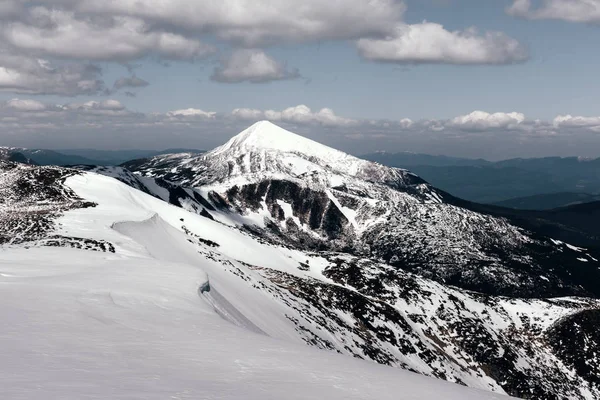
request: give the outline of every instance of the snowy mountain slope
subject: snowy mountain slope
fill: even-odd
[[[36,301],[21,296],[23,304],[33,301],[26,319],[39,312],[31,325],[21,323],[16,326],[44,326],[36,335],[23,337],[41,346],[27,351],[24,343],[10,345],[24,354],[22,371],[39,362],[36,353],[56,354],[68,346],[67,365],[62,371],[85,366],[87,361],[99,366],[110,364],[102,350],[107,349],[125,374],[158,374],[162,383],[171,372],[156,372],[163,368],[180,373],[179,358],[183,358],[182,366],[218,382],[232,382],[219,374],[237,377],[244,372],[270,393],[282,393],[290,388],[264,382],[270,372],[265,363],[288,366],[278,376],[287,382],[299,382],[290,376],[297,369],[302,375],[312,363],[297,356],[297,345],[305,343],[315,347],[410,370],[483,389],[532,398],[596,398],[600,392],[589,371],[581,369],[581,363],[593,365],[599,361],[595,352],[584,353],[572,345],[564,349],[553,345],[567,338],[572,325],[561,322],[600,307],[597,300],[579,298],[540,300],[512,299],[482,295],[446,286],[378,261],[325,250],[316,252],[270,243],[248,232],[177,207],[108,176],[72,170],[22,166],[17,171],[28,177],[32,169],[45,177],[32,180],[57,189],[94,207],[59,208],[50,218],[43,235],[103,244],[87,251],[64,248],[48,249],[48,246],[76,247],[65,241],[49,242],[37,234],[3,247],[0,259],[9,260],[0,267],[1,279],[12,283],[33,261],[17,262],[30,256],[49,265],[43,273],[38,268],[28,285],[10,290],[39,294]],[[348,358],[342,359],[343,367],[326,363],[310,372],[317,377],[299,380],[306,386],[326,385],[321,379],[335,368],[339,384],[331,383],[332,393],[340,398],[384,398],[403,386],[401,375],[393,375],[399,381],[392,386],[381,380],[391,372],[387,371],[374,380],[364,371],[365,380],[347,386],[347,379],[357,379],[347,366],[355,363]],[[243,347],[269,349],[270,343],[281,351],[258,363],[253,354],[243,357],[236,355],[235,373],[229,370],[229,340],[223,349],[215,337],[239,340],[227,331],[233,327],[244,337]],[[46,328],[60,337],[74,325],[104,326],[79,347],[41,337]],[[222,317],[208,337],[197,311],[198,293],[211,312]],[[144,356],[149,366],[124,365],[123,353]],[[169,387],[185,385],[195,388],[188,397],[197,398],[199,385],[191,385],[188,371],[180,375],[186,381],[167,382]],[[74,314],[66,289],[85,294],[77,309],[82,315]],[[56,376],[63,391],[76,390],[66,385],[75,381],[65,374]],[[65,313],[48,322],[44,303]],[[133,331],[146,336],[152,352],[133,340]],[[93,350],[88,359],[80,360],[77,353],[90,345]],[[97,389],[97,378],[84,373],[79,377]],[[10,200],[13,207],[28,201],[14,192]],[[1,387],[18,390],[19,382],[10,381]],[[109,171],[127,182],[125,170]],[[427,398],[427,394],[415,388],[415,398]],[[91,275],[71,264],[93,268]],[[101,376],[116,379],[112,372],[98,371]],[[46,361],[57,375],[58,363]],[[231,388],[231,398],[235,398],[241,387]],[[60,197],[49,202],[58,205],[65,199]],[[165,394],[154,386],[145,390]],[[360,363],[365,371],[376,367]],[[298,399],[309,395],[298,390]],[[51,382],[39,383],[44,387],[52,387]],[[203,381],[206,387],[221,387]],[[337,391],[352,388],[351,394]],[[73,258],[73,264],[59,259]],[[474,398],[486,398],[478,391]],[[60,296],[52,300],[58,287]],[[383,384],[390,392],[380,392]],[[56,179],[56,170],[63,171]]]
[[[410,172],[359,159],[301,137],[267,122],[259,122],[233,138],[224,145],[203,155],[176,154],[123,164],[127,168],[146,178],[160,179],[184,186],[194,187],[218,212],[210,214],[221,222],[244,227],[248,230],[272,241],[305,250],[340,251],[364,258],[372,258],[437,281],[488,294],[529,297],[565,296],[569,295],[600,296],[600,270],[599,255],[592,251],[582,250],[517,227],[505,219],[482,214],[460,206],[464,203],[434,188]]]
[[[0,397],[13,400],[56,399],[251,399],[304,399],[324,397],[334,399],[397,399],[400,392],[405,399],[435,399],[443,392],[446,399],[500,399],[506,397],[469,389],[407,372],[308,348],[304,346],[277,340],[236,327],[219,318],[210,305],[197,295],[197,285],[206,278],[199,267],[182,264],[170,264],[147,258],[110,257],[80,250],[43,248],[39,249],[16,249],[4,252],[0,258],[0,302],[0,316],[6,324],[0,337],[4,359],[0,366]]]
[[[129,206],[153,205],[172,218],[187,214],[108,178],[87,174],[74,176],[67,185],[85,196],[101,201],[92,209],[65,213],[56,223],[56,230],[63,234],[100,236],[112,240],[119,249],[114,253],[102,253],[66,248],[52,248],[41,242],[32,248],[12,244],[2,249],[0,260],[0,313],[5,321],[11,321],[0,337],[4,351],[0,377],[0,397],[13,399],[82,398],[211,398],[236,399],[293,398],[302,399],[323,396],[342,399],[395,398],[399,391],[414,399],[430,398],[442,391],[454,398],[499,398],[493,395],[470,390],[412,374],[309,349],[300,345],[276,340],[235,327],[219,318],[213,308],[220,299],[202,298],[216,294],[215,289],[198,297],[198,290],[207,286],[208,278],[202,267],[209,269],[210,260],[204,259],[192,250],[187,256],[179,251],[188,241],[178,243],[174,228],[155,217],[148,222],[126,222],[113,225],[117,218],[144,218],[155,209]],[[118,234],[139,223],[140,229],[132,229],[143,239],[155,241],[147,248]]]
[[[201,215],[208,218],[213,218],[211,212],[217,211],[201,194],[198,190],[172,183],[160,178],[148,178],[137,175],[124,168],[115,166],[74,166],[76,169],[98,173],[107,176],[112,177],[128,185],[169,203],[176,206]]]

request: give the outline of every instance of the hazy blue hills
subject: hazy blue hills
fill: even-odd
[[[578,204],[600,201],[600,195],[593,195],[586,193],[564,192],[560,192],[558,193],[549,193],[511,199],[494,203],[496,205],[504,207],[527,210],[547,210],[570,206]]]
[[[586,196],[593,200],[595,195],[600,194],[600,159],[585,160],[574,157],[555,157],[524,159],[513,159],[495,162],[478,159],[468,159],[407,153],[373,153],[361,157],[382,163],[382,164],[409,169],[433,185],[458,197],[475,202],[487,203],[510,202],[502,205],[509,207],[523,207],[527,209],[547,209],[585,201]],[[582,194],[582,198],[575,198],[564,195],[566,193]],[[526,200],[520,199],[541,195],[542,197]],[[538,201],[540,206],[531,205]],[[548,199],[544,198],[547,194],[551,195]]]
[[[112,165],[117,165],[133,159],[145,158],[163,154],[188,152],[189,153],[202,153],[202,150],[192,149],[177,149],[153,150],[141,150],[137,149],[131,150],[113,150],[79,149],[64,149],[58,150],[36,149],[19,149],[19,153],[32,160],[37,164],[42,165],[56,165],[60,166],[71,165],[99,165],[103,166]]]
[[[405,152],[395,153],[381,152],[377,152],[360,156],[360,157],[386,165],[391,166],[400,166],[405,165],[416,166],[437,166],[441,167],[452,166],[485,166],[492,165],[492,162],[482,159],[472,159],[453,157],[441,155],[433,155]]]

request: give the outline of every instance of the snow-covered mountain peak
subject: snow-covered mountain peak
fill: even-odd
[[[424,183],[421,179],[405,170],[387,167],[377,163],[361,159],[291,132],[267,121],[261,121],[254,124],[229,140],[223,145],[201,155],[179,154],[157,156],[145,161],[142,166],[134,162],[125,166],[149,176],[160,176],[168,180],[194,187],[222,186],[223,184],[244,185],[251,182],[258,182],[271,179],[282,180],[291,180],[303,185],[311,185],[321,187],[337,187],[353,181],[363,187],[365,181],[386,185],[405,186]],[[166,168],[170,173],[164,174]]]
[[[223,145],[208,153],[213,155],[225,153],[246,153],[254,151],[272,151],[299,153],[308,156],[331,160],[343,158],[356,158],[340,151],[327,146],[289,131],[276,125],[269,121],[264,120],[256,123],[235,136]]]

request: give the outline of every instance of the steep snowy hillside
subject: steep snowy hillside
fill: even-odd
[[[522,229],[501,218],[496,218],[457,206],[464,203],[434,188],[410,172],[359,159],[289,132],[268,122],[259,122],[233,138],[224,145],[203,155],[175,154],[128,163],[123,166],[145,177],[160,179],[195,188],[218,212],[210,215],[223,223],[239,226],[277,243],[293,246],[307,251],[326,250],[351,254],[357,257],[375,259],[390,265],[437,281],[488,294],[529,297],[565,296],[569,295],[600,296],[600,255]]]
[[[9,198],[0,212],[9,222],[29,217],[29,224],[2,223],[7,240],[0,251],[0,290],[5,318],[15,320],[11,333],[0,337],[14,362],[2,371],[0,385],[7,398],[35,398],[27,389],[32,381],[44,393],[56,393],[56,398],[79,398],[90,393],[101,393],[106,397],[128,398],[133,393],[142,398],[221,396],[225,398],[309,398],[317,395],[338,398],[396,398],[399,392],[422,400],[444,393],[445,398],[488,398],[492,395],[409,375],[398,367],[475,388],[529,398],[598,398],[600,390],[594,377],[600,372],[593,320],[600,303],[595,299],[571,298],[537,300],[499,297],[466,291],[424,278],[373,258],[324,249],[312,251],[262,237],[240,225],[247,217],[216,206],[214,194],[200,200],[203,188],[194,190],[161,180],[141,178],[117,168],[98,168],[94,172],[4,163],[0,177],[3,198]],[[371,360],[388,367],[383,367],[353,358]],[[573,332],[587,344],[582,349]],[[316,352],[305,345],[328,351]]]
[[[10,196],[10,205],[0,210],[3,216],[17,209],[22,213],[29,211],[32,220],[45,220],[45,234],[111,245],[104,248],[72,246],[73,241],[47,241],[39,228],[33,232],[25,226],[2,225],[4,232],[21,233],[21,240],[4,244],[0,251],[0,315],[5,323],[0,342],[4,357],[0,367],[0,397],[8,399],[158,399],[173,398],[188,399],[209,398],[232,399],[302,399],[322,397],[337,399],[394,399],[400,391],[406,399],[432,399],[442,392],[450,399],[499,399],[503,396],[468,389],[408,372],[309,348],[301,344],[291,324],[285,319],[282,306],[229,271],[242,264],[210,250],[217,245],[192,239],[192,230],[227,244],[228,250],[258,261],[260,244],[247,236],[165,203],[113,179],[94,174],[53,168],[34,168],[5,163],[0,165],[2,197]],[[49,186],[49,191],[36,196],[19,190],[25,183],[36,190]],[[33,199],[48,206],[48,210],[26,209]],[[87,207],[71,207],[79,201],[78,195],[94,202]],[[266,246],[264,250],[285,259],[288,255]]]
[[[402,371],[274,339],[236,327],[218,317],[209,301],[197,295],[197,286],[207,280],[198,266],[157,261],[145,254],[107,257],[100,253],[86,253],[82,250],[45,248],[3,251],[0,260],[0,316],[5,322],[0,340],[3,361],[0,365],[0,398],[15,400],[80,399],[221,399],[228,400],[299,399],[397,399],[400,392],[404,399],[422,400],[437,399],[442,392],[445,399],[466,400],[501,399],[505,397],[466,388]]]

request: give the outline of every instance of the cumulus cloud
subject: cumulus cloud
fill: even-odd
[[[299,3],[295,0],[261,1],[251,0],[222,0],[218,1],[200,0],[107,0],[100,2],[96,0],[72,0],[78,12],[106,15],[123,15],[144,19],[157,26],[175,26],[192,33],[211,33],[222,39],[237,42],[249,47],[275,43],[349,39],[385,34],[401,18],[405,10],[404,2],[397,0],[331,0],[325,2],[321,0],[305,0]]]
[[[398,25],[394,34],[383,39],[360,39],[357,43],[358,50],[362,57],[371,61],[397,63],[413,63],[417,64],[426,63],[468,64],[508,64],[528,60],[528,53],[525,47],[516,40],[500,32],[487,32],[480,35],[474,27],[463,31],[448,31],[441,24],[424,22],[410,25],[404,24]]]
[[[581,116],[563,115],[559,115],[554,119],[553,123],[554,127],[559,128],[584,128],[599,132],[600,132],[600,117],[587,117]]]
[[[411,119],[407,118],[404,118],[400,120],[399,124],[402,128],[407,129],[414,125],[414,123]]]
[[[475,111],[470,114],[456,117],[449,121],[449,125],[471,130],[484,130],[496,128],[514,128],[525,122],[525,114],[515,112],[507,113],[500,112],[494,113],[490,113],[482,111]]]
[[[300,105],[298,106],[288,108],[280,112],[271,110],[266,111],[265,114],[268,118],[275,121],[279,121],[299,123],[316,123],[327,126],[346,126],[356,124],[355,120],[338,116],[329,108],[324,108],[314,113],[310,108],[304,105]]]
[[[283,63],[276,61],[261,50],[255,49],[240,49],[233,52],[227,57],[221,60],[221,65],[215,69],[211,79],[220,82],[232,83],[241,82],[263,83],[272,81],[298,78],[300,75],[298,70],[288,70],[287,66]]]
[[[188,109],[183,109],[166,112],[166,116],[174,118],[191,118],[210,119],[216,117],[216,112],[208,112],[200,109],[192,108],[186,108]]]
[[[32,51],[48,56],[77,59],[123,61],[135,59],[154,53],[163,58],[188,60],[204,56],[212,52],[214,48],[197,40],[174,33],[151,29],[145,21],[127,16],[107,16],[103,18],[95,18],[79,15],[74,12],[37,6],[29,9],[25,18],[3,24],[0,33],[5,42],[21,50]]]
[[[0,48],[0,91],[7,91],[28,94],[45,94],[69,96],[98,94],[104,87],[104,83],[101,77],[101,69],[95,65],[82,63],[56,64],[46,60],[12,53]]]
[[[231,113],[232,116],[237,119],[244,120],[253,121],[257,121],[265,118],[264,112],[260,110],[255,109],[243,108],[235,108]]]
[[[117,90],[128,87],[131,88],[137,88],[149,86],[149,82],[134,75],[129,77],[122,77],[116,80],[113,87]]]
[[[507,8],[507,14],[515,16],[530,19],[552,19],[580,23],[595,23],[600,22],[600,0],[542,0],[542,4],[537,7],[533,4],[532,0],[514,0],[513,4]]]
[[[133,113],[127,109],[120,101],[112,99],[108,99],[103,101],[89,101],[82,103],[71,103],[61,106],[62,111],[75,111],[75,114],[85,115],[106,116],[127,116],[133,114]]]
[[[299,105],[294,107],[290,107],[280,111],[272,110],[267,110],[263,111],[255,109],[242,108],[235,109],[231,112],[231,116],[238,119],[250,121],[265,119],[275,122],[283,122],[303,125],[310,124],[316,124],[329,127],[351,126],[357,124],[356,120],[338,116],[329,108],[322,108],[321,110],[314,112],[306,105]]]
[[[83,103],[83,107],[107,110],[121,110],[125,109],[124,105],[120,101],[112,99],[108,99],[101,102],[93,101]]]
[[[46,105],[40,101],[29,99],[20,99],[16,98],[10,100],[6,102],[6,107],[19,111],[25,111],[23,112],[32,111],[42,111],[47,109]]]
[[[366,59],[383,62],[406,63],[499,64],[507,64],[527,60],[527,51],[520,43],[504,34],[495,32],[479,34],[473,29],[451,32],[437,24],[427,23],[408,25],[402,22],[406,7],[403,0],[303,0],[299,6],[296,0],[261,1],[251,0],[102,0],[0,0],[0,90],[22,93],[74,96],[78,95],[109,94],[121,88],[142,87],[147,82],[135,77],[120,78],[111,89],[106,89],[99,70],[89,63],[108,62],[126,63],[141,59],[152,59],[160,61],[192,61],[216,54],[219,46],[231,46],[237,50],[222,59],[212,75],[213,80],[221,82],[267,82],[301,77],[299,71],[274,59],[263,50],[269,46],[328,41],[356,41],[360,54]],[[7,67],[5,58],[7,54],[14,58],[27,59],[28,65],[14,61]],[[40,60],[53,60],[41,62],[46,68],[36,64]]]

